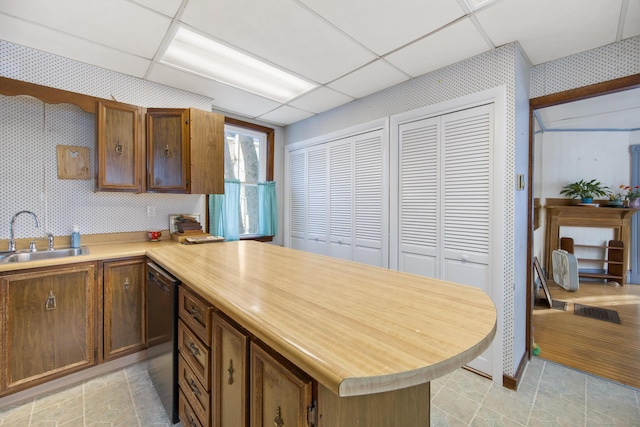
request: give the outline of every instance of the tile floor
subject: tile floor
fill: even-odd
[[[597,427],[612,426],[619,427],[640,426],[640,391],[576,371],[535,357],[528,366],[517,393],[462,369],[432,382],[431,426],[493,426]],[[145,363],[140,363],[46,397],[37,398],[18,406],[0,410],[0,426],[66,426],[70,427],[99,426],[166,426],[170,425],[147,375]]]

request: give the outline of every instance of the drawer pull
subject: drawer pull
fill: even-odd
[[[282,418],[281,417],[281,408],[279,405],[277,408],[277,413],[275,418],[274,419],[274,426],[277,427],[282,427],[284,424],[284,422]]]
[[[229,362],[229,367],[227,370],[229,375],[228,380],[228,384],[230,385],[234,383],[233,375],[234,373],[233,362],[231,358]]]
[[[200,396],[201,394],[201,393],[194,380],[192,379],[191,378],[188,382],[188,384],[191,390],[195,395]]]
[[[198,318],[200,317],[200,313],[197,307],[193,305],[192,304],[188,311],[194,318]]]
[[[198,347],[192,342],[189,342],[188,347],[189,352],[194,356],[198,356],[200,355],[200,351]]]
[[[189,421],[189,423],[191,427],[198,427],[198,425],[194,419],[194,417],[190,414],[188,415]]]
[[[49,311],[49,310],[53,310],[55,309],[57,305],[56,298],[52,291],[49,291],[49,294],[46,300],[45,305],[45,309]]]
[[[123,152],[123,148],[121,142],[120,144],[120,140],[117,140],[117,144],[115,145],[115,149],[114,149],[116,154],[122,154]]]

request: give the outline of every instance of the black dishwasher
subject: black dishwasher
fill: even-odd
[[[177,363],[177,324],[178,280],[156,264],[148,261],[146,266],[147,274],[147,306],[148,372],[151,380],[170,419],[174,424],[178,422]]]

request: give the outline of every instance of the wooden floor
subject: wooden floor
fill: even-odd
[[[568,302],[567,311],[549,308],[542,290],[533,312],[533,339],[541,347],[539,357],[627,385],[640,389],[640,285],[627,285],[581,282],[578,291],[574,292],[567,291],[551,282],[547,282],[553,300]],[[574,303],[614,310],[618,312],[621,324],[574,315]]]

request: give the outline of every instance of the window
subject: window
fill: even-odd
[[[225,118],[225,179],[240,181],[239,234],[241,238],[253,238],[259,236],[258,229],[259,214],[258,187],[258,182],[273,181],[273,143],[274,133],[273,129],[233,119]]]

